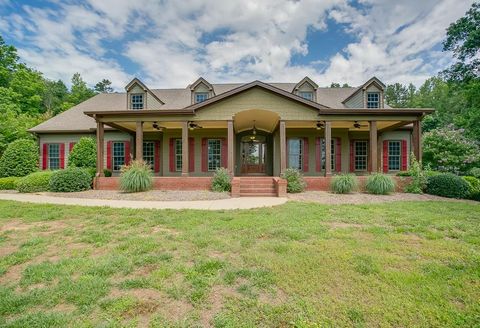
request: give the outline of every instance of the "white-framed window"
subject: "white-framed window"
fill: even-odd
[[[208,171],[214,171],[217,169],[221,167],[221,140],[219,139],[208,139],[207,141],[208,157]]]
[[[326,150],[325,143],[325,139],[322,138],[321,141],[321,166],[322,170],[325,170]],[[335,143],[335,139],[332,138],[331,141],[331,170],[335,170],[335,152],[336,148]]]
[[[178,171],[182,171],[182,161],[183,157],[182,152],[182,139],[175,139],[174,147],[175,151],[175,158],[174,156],[175,164],[175,170]]]
[[[292,138],[288,139],[288,167],[290,168],[294,168],[300,170],[302,170],[303,166],[303,153],[304,149],[303,140],[299,138]]]
[[[48,147],[48,168],[52,170],[60,169],[60,144],[49,144]]]
[[[153,168],[154,167],[155,157],[155,142],[151,141],[144,141],[143,144],[143,160],[147,163]]]
[[[194,97],[195,95],[195,103],[199,103],[204,101],[208,99],[208,93],[206,92],[195,92]]]
[[[354,144],[354,167],[355,171],[366,171],[368,166],[368,141],[364,140],[359,140],[361,141],[355,141]]]
[[[378,92],[367,92],[367,108],[380,108],[380,93]]]
[[[303,91],[299,92],[300,97],[301,97],[308,100],[313,101],[313,92],[309,91]]]
[[[125,163],[125,143],[123,142],[113,142],[112,145],[113,150],[112,155],[112,165],[113,171],[119,171],[121,168]]]
[[[399,171],[401,167],[401,142],[399,141],[389,141],[388,144],[388,170],[391,171]]]
[[[144,94],[139,93],[137,94],[131,94],[130,98],[131,102],[131,109],[137,110],[144,109]]]

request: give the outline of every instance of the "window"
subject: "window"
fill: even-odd
[[[301,97],[308,100],[313,101],[313,92],[301,92],[299,93],[300,97]]]
[[[204,101],[208,99],[208,93],[204,92],[196,92],[195,95],[195,103],[199,103]]]
[[[48,168],[52,170],[59,169],[60,167],[60,145],[58,144],[49,144],[48,147]]]
[[[124,142],[113,142],[113,154],[112,159],[113,163],[112,168],[113,166],[113,171],[119,171],[121,168],[125,163],[125,146]]]
[[[321,139],[321,167],[323,171],[325,168],[326,149],[325,146],[325,139]],[[335,139],[332,138],[331,141],[331,170],[335,170],[335,148],[336,150],[335,143]]]
[[[221,140],[219,139],[208,139],[208,144],[207,142],[208,150],[208,171],[214,171],[219,168],[221,167]]]
[[[148,142],[143,142],[143,160],[147,163],[153,168],[154,166],[155,157],[154,156],[155,151],[154,150],[155,143],[151,141],[146,141]]]
[[[355,141],[354,146],[354,165],[355,171],[365,171],[367,170],[368,160],[368,142],[366,141]]]
[[[401,145],[400,141],[389,141],[388,144],[388,170],[393,171],[399,171],[401,167]]]
[[[303,140],[301,139],[289,139],[288,142],[288,167],[290,168],[294,168],[300,170],[302,170],[303,156]]]
[[[175,162],[175,170],[178,171],[182,171],[182,139],[175,139],[174,150],[175,148],[175,158],[174,156]]]
[[[368,92],[367,95],[367,108],[380,108],[380,93],[376,92]]]
[[[144,99],[143,101],[144,95],[142,94],[132,94],[131,97],[131,109],[137,110],[145,108],[144,107]]]

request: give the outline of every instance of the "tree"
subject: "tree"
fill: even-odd
[[[78,72],[73,75],[71,80],[72,84],[70,94],[68,98],[68,102],[74,105],[76,105],[92,97],[96,94],[94,90],[90,89],[82,78]]]
[[[19,139],[8,145],[8,147],[0,159],[0,177],[12,177],[10,176],[21,177],[27,175],[38,170],[39,158],[39,154],[38,147],[35,141],[31,140]]]
[[[6,45],[3,38],[0,35],[0,87],[4,87],[8,86],[11,74],[16,68],[18,64],[19,57],[18,57],[16,48],[10,45]]]
[[[87,137],[82,137],[77,144],[76,143],[68,157],[68,165],[73,167],[92,168],[96,168],[96,159],[97,153],[96,146],[96,142],[93,138]]]
[[[55,115],[63,111],[62,104],[66,101],[68,94],[68,90],[63,81],[59,80],[57,81],[45,80],[45,85],[43,97],[43,104],[45,108],[46,112]]]
[[[341,87],[339,83],[332,82],[330,86],[330,88],[340,88]]]
[[[103,80],[99,82],[95,85],[94,90],[99,93],[110,93],[114,91],[114,90],[111,86],[112,82],[107,79],[103,79]]]

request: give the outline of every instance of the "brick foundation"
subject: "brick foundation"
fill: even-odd
[[[210,190],[211,182],[212,177],[153,177],[153,189],[156,190]],[[96,177],[94,183],[95,189],[100,190],[119,190],[120,184],[120,177]]]

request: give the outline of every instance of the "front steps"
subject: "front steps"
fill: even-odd
[[[232,181],[232,197],[284,197],[286,194],[286,180],[276,177],[253,177],[249,176],[247,177],[234,177]]]

